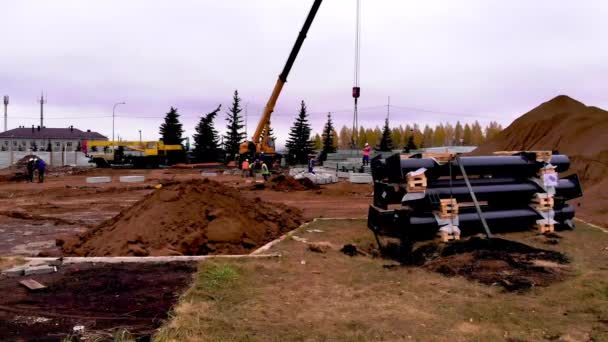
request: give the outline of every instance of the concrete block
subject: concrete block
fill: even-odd
[[[87,177],[86,179],[86,183],[109,183],[112,181],[112,177],[108,176],[102,176],[98,177]]]
[[[369,184],[373,183],[373,181],[372,176],[366,173],[350,173],[350,177],[349,179],[351,183],[364,184]]]
[[[218,176],[218,173],[216,172],[201,172],[201,176],[206,177],[214,177]]]
[[[12,277],[19,277],[24,275],[24,270],[28,267],[24,266],[16,266],[9,269],[7,269],[1,272],[1,273],[3,276]]]
[[[350,178],[350,173],[353,173],[351,172],[346,172],[338,171],[337,173],[337,177],[340,178]]]
[[[145,180],[145,176],[142,176],[136,175],[134,176],[121,176],[119,179],[120,182],[129,182],[127,183],[136,182],[144,182]]]
[[[57,269],[55,266],[41,265],[39,266],[35,266],[29,267],[24,270],[24,275],[26,276],[44,274],[53,273],[57,271]]]

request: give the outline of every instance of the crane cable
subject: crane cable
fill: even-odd
[[[352,91],[352,95],[354,99],[353,124],[353,131],[351,137],[351,144],[353,149],[356,149],[357,145],[358,121],[358,99],[360,95],[359,79],[360,75],[360,42],[361,20],[361,16],[360,5],[361,0],[357,0],[356,5],[356,16],[355,49],[354,72],[354,85]]]

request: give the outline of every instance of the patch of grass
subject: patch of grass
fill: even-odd
[[[127,330],[125,329],[116,329],[112,334],[112,341],[115,342],[129,342],[136,341],[135,337]]]

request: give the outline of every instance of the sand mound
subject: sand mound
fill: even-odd
[[[566,173],[577,173],[585,186],[585,197],[580,201],[583,205],[580,209],[581,217],[603,225],[608,225],[608,211],[601,212],[596,209],[608,206],[607,197],[599,195],[607,189],[604,180],[608,175],[608,112],[599,108],[585,105],[571,98],[562,95],[542,104],[519,118],[492,140],[475,150],[474,155],[489,154],[495,151],[502,150],[556,150],[569,156],[572,162],[571,169]],[[597,186],[601,187],[602,191],[593,189]]]
[[[320,187],[316,184],[313,183],[310,179],[306,178],[301,179],[297,180],[294,177],[281,174],[270,178],[268,183],[271,189],[277,191],[299,191],[319,189]]]
[[[78,255],[82,256],[127,255],[143,256],[152,255],[190,255],[246,253],[299,226],[302,221],[301,211],[281,204],[269,204],[258,199],[252,200],[243,197],[237,189],[206,179],[172,184],[155,191],[114,218],[72,239],[60,240],[56,241],[66,255]]]

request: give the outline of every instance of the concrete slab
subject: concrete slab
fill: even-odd
[[[112,177],[106,176],[102,176],[98,177],[87,177],[86,179],[86,183],[109,183],[112,181]]]
[[[373,183],[373,180],[371,175],[364,173],[350,173],[350,177],[349,180],[351,183],[362,184],[369,184]]]
[[[214,177],[218,176],[218,173],[216,172],[201,172],[201,176],[204,177]]]
[[[1,273],[3,276],[12,277],[19,277],[24,275],[24,270],[27,268],[24,266],[17,266],[9,269],[7,269],[1,272]]]
[[[35,266],[29,267],[24,270],[24,275],[26,276],[44,274],[53,273],[57,271],[57,269],[55,266],[41,265],[39,266]]]
[[[145,180],[145,176],[137,175],[133,175],[135,176],[120,176],[119,181],[124,183],[125,182],[129,183],[136,182],[144,182]]]

